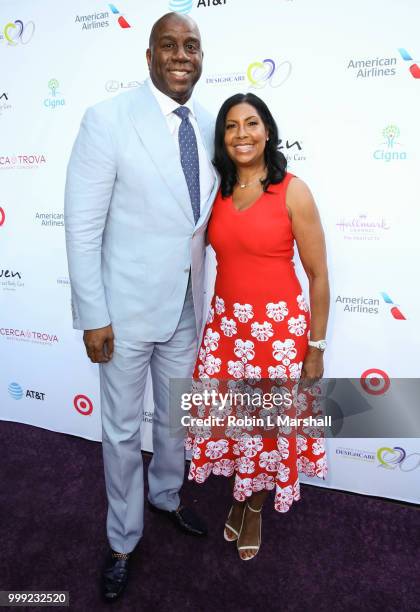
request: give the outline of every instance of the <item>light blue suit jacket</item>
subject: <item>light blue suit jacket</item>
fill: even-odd
[[[193,294],[198,335],[202,330],[204,279],[205,231],[218,186],[216,174],[213,189],[195,226],[189,194],[176,145],[155,97],[146,83],[139,87],[93,106],[86,111],[68,164],[65,197],[65,223],[67,251],[72,294],[73,321],[75,329],[96,329],[112,323],[116,337],[161,343],[170,338],[176,328],[182,309],[191,268]],[[202,107],[193,103],[201,137],[211,159],[213,154],[214,121]]]

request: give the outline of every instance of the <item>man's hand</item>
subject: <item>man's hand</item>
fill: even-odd
[[[90,359],[93,363],[105,363],[111,360],[114,349],[114,336],[111,324],[107,326],[102,328],[91,330],[85,330],[84,333],[83,338],[87,354]]]

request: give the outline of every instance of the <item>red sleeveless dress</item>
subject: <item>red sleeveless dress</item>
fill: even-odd
[[[274,490],[274,506],[280,512],[286,512],[295,500],[300,498],[298,472],[324,478],[327,470],[322,432],[314,426],[294,428],[283,425],[263,427],[258,419],[270,413],[302,418],[320,412],[319,388],[315,386],[310,392],[300,392],[297,385],[306,353],[310,322],[309,309],[294,269],[293,258],[294,237],[286,206],[286,190],[293,175],[288,172],[282,182],[269,187],[250,208],[240,211],[236,210],[231,197],[217,196],[208,228],[208,238],[217,256],[217,274],[214,293],[193,377],[193,390],[210,389],[228,391],[253,392],[246,397],[262,397],[267,391],[288,390],[293,398],[293,406],[271,406],[269,401],[246,406],[228,400],[223,407],[204,403],[196,408],[195,416],[203,418],[213,415],[226,417],[221,426],[190,425],[185,448],[193,451],[188,478],[202,484],[210,474],[235,476],[233,495],[240,502],[261,489]],[[229,415],[256,417],[250,426],[239,419],[240,425],[226,423]],[[270,423],[277,423],[275,416]]]

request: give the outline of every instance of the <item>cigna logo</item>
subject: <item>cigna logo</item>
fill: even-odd
[[[389,304],[389,311],[393,318],[397,320],[406,320],[406,318],[402,312],[401,311],[397,304],[395,304],[388,294],[384,292],[381,292],[381,295],[384,301],[388,306]]]
[[[406,49],[404,48],[399,48],[398,50],[403,60],[409,63],[409,71],[413,77],[413,78],[418,79],[420,78],[420,66],[416,63],[415,63],[413,59]]]
[[[16,46],[19,44],[28,44],[32,40],[35,30],[35,25],[33,21],[29,21],[25,25],[22,20],[18,19],[13,22],[9,22],[4,26],[2,35],[0,37],[5,40],[8,46]]]
[[[90,415],[93,411],[93,403],[88,396],[80,394],[74,397],[73,404],[74,408],[81,414],[85,416]]]
[[[193,0],[170,0],[169,5],[169,10],[173,12],[177,12],[183,14],[187,14],[191,11],[193,4]]]
[[[381,395],[387,392],[390,386],[391,382],[389,377],[386,372],[380,369],[375,368],[371,368],[363,372],[361,376],[360,381],[362,387],[365,392],[371,395]]]
[[[248,80],[252,88],[259,89],[263,88],[268,84],[274,88],[281,86],[289,77],[291,73],[292,67],[288,60],[276,65],[276,62],[272,59],[267,58],[261,61],[255,61],[248,66],[246,74]]]
[[[6,217],[4,209],[1,206],[0,208],[0,227],[4,225]]]
[[[404,472],[410,472],[420,467],[420,453],[412,453],[408,454],[404,448],[397,446],[393,447],[382,447],[377,450],[377,458],[379,462],[378,467],[387,470],[394,470],[398,468]]]
[[[391,124],[382,129],[382,136],[385,140],[381,143],[382,147],[374,151],[373,158],[376,160],[388,162],[395,161],[405,161],[407,158],[407,152],[402,149],[402,144],[398,140],[400,133],[400,129],[395,124]]]

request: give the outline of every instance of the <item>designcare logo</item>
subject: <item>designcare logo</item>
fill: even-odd
[[[35,331],[27,329],[25,330],[17,328],[0,327],[0,338],[10,341],[19,341],[45,345],[54,345],[59,343],[59,339],[56,334],[42,331]]]
[[[398,50],[403,60],[409,64],[408,69],[413,78],[418,79],[420,79],[420,66],[416,63],[408,52],[405,48],[399,48]]]
[[[0,33],[0,40],[4,40],[7,46],[16,46],[20,44],[27,45],[32,39],[35,32],[35,25],[33,21],[28,21],[25,25],[22,20],[18,19],[13,22],[7,23],[4,27],[2,33]]]
[[[9,102],[9,97],[8,92],[0,92],[0,117],[1,117],[3,113],[12,109],[12,105]]]
[[[9,384],[8,389],[9,395],[15,400],[21,400],[24,395],[24,391],[19,383],[13,382]],[[25,397],[29,399],[34,399],[40,401],[44,401],[46,394],[43,392],[27,389],[25,393]]]
[[[110,25],[109,21],[110,15],[109,11],[104,11],[83,15],[76,15],[75,23],[81,24],[81,30],[88,30],[104,28]],[[107,4],[111,12],[116,18],[116,23],[123,29],[128,29],[132,27],[114,4]]]

